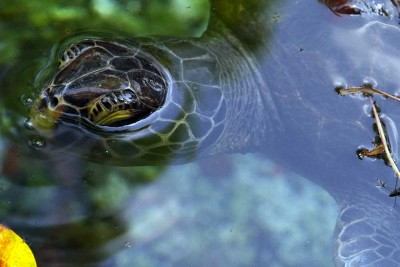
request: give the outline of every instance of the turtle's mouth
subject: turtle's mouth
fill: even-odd
[[[163,103],[156,103],[160,105],[155,105],[148,99],[139,98],[132,89],[128,88],[127,89],[101,95],[86,103],[85,107],[79,107],[78,103],[73,104],[64,102],[61,97],[44,94],[38,99],[31,111],[31,117],[35,128],[45,132],[49,132],[55,128],[59,121],[63,121],[88,126],[92,125],[112,127],[119,127],[129,125],[139,121],[149,116],[154,112],[161,107]]]
[[[147,117],[155,111],[158,107],[148,105],[137,97],[135,93],[130,89],[127,89],[103,95],[94,100],[89,106],[88,110],[87,119],[91,122],[97,125],[116,127],[120,126],[129,125]]]

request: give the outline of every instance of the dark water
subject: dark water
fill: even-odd
[[[67,176],[68,184],[44,185],[33,185],[47,178],[51,184],[53,177],[31,174],[27,179],[32,185],[18,185],[7,176],[2,178],[3,222],[18,231],[29,243],[39,263],[48,266],[71,266],[85,266],[85,262],[92,262],[87,266],[263,266],[272,264],[278,266],[328,266],[331,253],[331,236],[337,212],[333,200],[324,192],[298,176],[286,173],[283,168],[270,163],[253,155],[244,155],[215,159],[211,162],[170,167],[159,173],[155,181],[149,184],[132,186],[132,179],[142,178],[148,170],[136,176],[125,172],[139,172],[134,169],[106,169],[107,174],[96,165],[88,167],[90,173],[78,180]]]
[[[42,140],[36,138],[24,124],[29,112],[28,105],[43,81],[35,79],[39,66],[46,65],[51,49],[56,42],[75,35],[77,30],[110,31],[117,29],[122,34],[143,35],[148,34],[179,35],[200,35],[208,15],[207,2],[178,3],[174,8],[166,9],[164,1],[151,3],[136,1],[94,1],[89,4],[77,3],[59,3],[40,13],[40,5],[33,2],[25,9],[21,8],[28,3],[20,2],[19,8],[5,6],[0,24],[14,27],[5,33],[0,44],[4,56],[0,59],[1,95],[1,159],[3,163],[0,185],[0,223],[7,225],[21,235],[31,247],[40,266],[332,266],[332,235],[338,209],[332,198],[322,189],[292,173],[284,166],[274,164],[259,155],[249,154],[222,156],[178,166],[148,167],[116,167],[76,160],[68,157],[41,158],[41,154],[30,150],[29,142],[41,146]],[[280,42],[272,42],[270,49],[276,52],[275,64],[286,64],[292,54],[287,50],[296,51],[296,56],[306,55],[303,67],[316,66],[307,60],[320,57],[307,56],[307,52],[320,45],[315,43],[315,31],[320,29],[313,21],[302,18],[302,26],[286,19],[296,17],[295,9],[275,7],[276,13],[272,20],[279,26],[272,28]],[[362,30],[358,31],[360,43],[346,43],[347,34],[341,37],[340,27],[357,27],[360,22],[339,24],[337,31],[329,27],[325,43],[326,49],[318,48],[320,53],[330,54],[328,37],[336,33],[348,58],[354,57],[353,64],[375,77],[389,75],[384,68],[395,67],[395,62],[379,58],[380,54],[367,57],[355,54],[354,46],[363,47],[369,38]],[[369,79],[369,75],[345,74],[333,64],[325,64],[333,67],[329,83],[321,81],[320,86],[329,88],[349,82],[357,83],[358,75]],[[286,80],[291,88],[295,82],[306,88],[310,80],[300,76],[288,81],[280,68],[269,67],[276,79],[268,85],[283,88]],[[338,20],[326,7],[315,2],[310,7],[321,21]],[[166,10],[172,14],[161,19],[159,13]],[[318,107],[325,112],[332,111],[321,103]],[[19,20],[17,15],[29,18],[25,24]],[[290,27],[296,29],[292,34],[282,33]],[[121,14],[117,23],[112,12]],[[32,14],[19,14],[26,9]],[[309,27],[309,31],[303,31],[300,27]],[[86,21],[91,24],[82,28]],[[299,8],[305,10],[303,3]]]

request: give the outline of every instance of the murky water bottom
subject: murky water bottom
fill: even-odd
[[[287,174],[279,167],[251,155],[229,157],[228,161],[232,164],[230,172],[217,177],[205,177],[201,170],[208,167],[201,164],[189,164],[185,166],[172,167],[165,173],[160,181],[150,186],[133,198],[128,217],[132,218],[132,242],[139,244],[130,257],[128,252],[121,266],[128,266],[132,261],[139,266],[334,266],[330,263],[333,231],[337,212],[333,199],[319,188],[300,177]],[[154,201],[148,207],[147,211],[143,212],[143,200],[153,195]],[[166,264],[162,259],[168,259]],[[152,229],[159,229],[158,233]]]
[[[30,186],[18,185],[5,176],[0,181],[0,196],[4,206],[1,213],[2,220],[24,237],[33,249],[40,266],[258,266],[332,266],[332,235],[338,209],[332,198],[320,188],[300,177],[287,173],[284,169],[254,155],[247,154],[221,157],[184,165],[167,167],[154,182],[131,187],[127,178],[118,171],[103,172],[107,177],[96,177],[96,172],[81,180],[83,186],[78,186],[76,181],[66,185],[31,185],[39,182],[33,173]],[[128,173],[132,168],[115,168],[124,170]],[[93,171],[100,166],[90,165]],[[93,263],[94,258],[100,263]]]

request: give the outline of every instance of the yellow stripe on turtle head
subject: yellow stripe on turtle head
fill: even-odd
[[[37,265],[33,254],[26,242],[14,232],[10,229],[0,224],[0,267],[37,267]]]
[[[94,123],[101,125],[110,125],[116,122],[125,120],[131,118],[133,113],[132,110],[117,110],[119,111],[109,112],[100,112],[94,120]]]

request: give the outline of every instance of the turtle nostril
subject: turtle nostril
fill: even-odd
[[[39,101],[35,102],[37,103],[36,106],[39,110],[40,110],[44,109],[47,105],[47,103],[46,98],[40,98]]]
[[[50,102],[50,107],[53,108],[57,106],[59,102],[57,97],[53,96],[53,98],[52,96],[50,100],[49,104]]]

